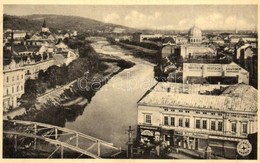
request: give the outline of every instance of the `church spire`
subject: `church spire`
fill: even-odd
[[[42,26],[43,27],[45,28],[46,27],[46,23],[45,18]]]

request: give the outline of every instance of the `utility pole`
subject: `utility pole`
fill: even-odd
[[[128,133],[128,144],[127,142],[128,146],[127,153],[127,158],[133,158],[133,146],[132,135],[134,130],[131,128],[131,127],[130,125],[127,131]]]

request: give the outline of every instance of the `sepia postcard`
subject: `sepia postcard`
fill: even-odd
[[[64,161],[68,159],[90,161],[94,159],[104,159],[108,161],[164,161],[223,160],[244,161],[249,160],[255,162],[259,159],[258,132],[258,13],[258,1],[238,2],[228,1],[224,3],[201,1],[164,1],[160,2],[152,1],[131,2],[117,1],[108,3],[107,1],[60,1],[54,2],[47,0],[39,2],[30,2],[6,1],[2,4],[1,55],[1,117],[1,162],[9,162],[20,161],[24,162],[54,160]]]

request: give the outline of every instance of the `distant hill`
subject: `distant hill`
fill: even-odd
[[[4,29],[25,30],[37,30],[41,29],[42,22],[33,20],[29,20],[21,17],[13,16],[8,15],[4,14],[3,19],[3,27]]]
[[[105,31],[112,31],[115,27],[122,28],[126,29],[127,31],[131,30],[131,31],[135,30],[124,26],[107,23],[87,18],[85,18],[77,16],[73,16],[53,15],[39,15],[17,16],[13,16],[4,14],[4,29],[11,28],[15,29],[24,30],[28,30],[39,31],[41,28],[44,19],[46,20],[46,24],[50,29],[51,30],[68,30],[66,29],[81,31],[96,30]]]

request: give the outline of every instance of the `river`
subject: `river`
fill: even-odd
[[[83,114],[77,118],[74,122],[66,122],[65,127],[69,128],[100,139],[110,142],[119,147],[126,148],[126,143],[128,140],[128,136],[127,132],[128,126],[132,126],[135,130],[134,137],[136,133],[137,123],[137,101],[142,97],[144,93],[156,83],[154,79],[153,64],[138,58],[135,58],[127,54],[128,52],[115,45],[112,45],[103,38],[93,38],[91,45],[96,51],[98,53],[109,54],[127,60],[134,62],[136,65],[130,69],[126,69],[113,77],[98,91],[84,110]]]

